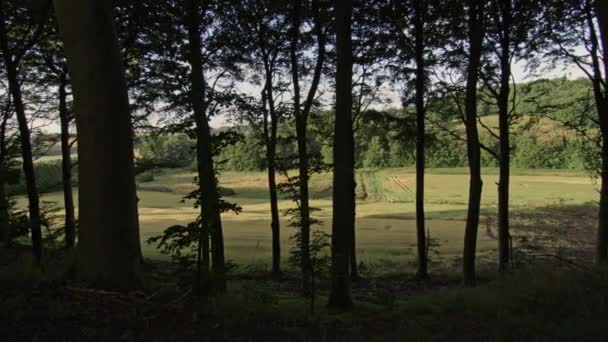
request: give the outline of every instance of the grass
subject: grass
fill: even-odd
[[[357,178],[359,194],[365,188],[366,198],[357,202],[357,244],[359,259],[373,268],[398,267],[404,269],[412,265],[415,259],[414,174],[413,169],[384,169],[380,170],[360,170]],[[268,197],[265,172],[223,172],[220,178],[221,185],[234,190],[236,194],[226,199],[240,204],[244,211],[238,215],[230,213],[223,215],[227,258],[242,264],[269,265],[271,253],[271,240]],[[468,191],[468,177],[465,169],[431,169],[426,177],[427,190],[426,197],[427,226],[431,236],[438,244],[432,257],[438,264],[454,263],[461,256]],[[511,182],[511,204],[515,231],[521,226],[528,226],[535,216],[531,209],[558,206],[587,206],[597,198],[596,186],[593,180],[580,172],[529,170],[515,170]],[[157,170],[153,181],[140,184],[138,193],[142,240],[157,235],[167,227],[176,224],[185,224],[196,217],[197,212],[189,202],[181,203],[182,197],[192,189],[193,172],[184,170]],[[493,259],[497,243],[493,235],[497,197],[496,192],[497,173],[495,169],[484,169],[481,225],[478,238],[478,251],[481,259]],[[329,231],[331,224],[331,175],[315,175],[311,180],[312,205],[321,209],[316,215],[323,223],[322,229]],[[292,232],[286,218],[282,218],[283,255],[287,255],[290,248],[289,236]],[[153,259],[164,258],[153,246],[143,244],[145,256]],[[43,200],[61,203],[62,194],[58,192],[44,195]],[[283,209],[294,205],[289,201],[282,198],[278,206]],[[26,204],[25,199],[21,199],[22,206]]]

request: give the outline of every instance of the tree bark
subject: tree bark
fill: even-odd
[[[270,201],[271,213],[272,250],[272,274],[277,275],[281,274],[281,263],[280,230],[280,221],[278,203],[278,195],[276,179],[275,161],[276,137],[272,146],[267,146],[267,148],[272,150],[267,158],[268,164],[268,180]]]
[[[425,90],[425,76],[426,78],[424,55],[424,40],[423,1],[417,1],[415,7],[414,27],[416,72],[416,79],[415,83],[416,91],[415,99],[416,115],[416,218],[417,250],[418,260],[417,277],[423,279],[428,277],[428,263],[426,233],[424,205],[424,194],[425,188],[424,184],[425,172],[425,106],[424,102]]]
[[[501,18],[501,34],[500,45],[501,49],[500,64],[500,85],[498,101],[499,127],[499,167],[498,200],[498,268],[501,273],[509,269],[511,260],[509,221],[509,195],[510,173],[510,126],[509,98],[510,94],[511,60],[511,36],[512,14],[511,0],[500,2]]]
[[[594,90],[602,138],[602,143],[601,156],[602,160],[601,173],[601,183],[597,234],[596,257],[598,262],[603,264],[608,263],[608,87],[604,86],[603,90],[599,85],[599,82],[595,82]],[[605,1],[595,1],[596,7],[596,15],[599,25],[601,42],[603,49],[601,50],[603,53],[602,58],[604,62],[604,77],[608,77],[608,45],[608,3]],[[601,72],[595,69],[596,77],[601,78]]]
[[[40,265],[42,260],[42,243],[41,220],[39,197],[35,174],[29,124],[25,111],[25,107],[23,102],[22,93],[18,72],[18,67],[19,61],[14,59],[9,47],[3,8],[0,8],[0,44],[7,74],[7,79],[10,93],[13,99],[13,104],[18,123],[21,147],[22,161],[29,207],[29,220],[33,252],[37,264]]]
[[[291,68],[294,91],[294,114],[296,126],[298,157],[299,186],[300,194],[300,220],[301,240],[300,244],[302,276],[302,283],[305,291],[309,290],[311,272],[310,247],[310,215],[309,192],[308,179],[309,181],[309,161],[307,147],[307,119],[308,113],[302,113],[301,104],[299,78],[299,66],[297,54],[301,22],[301,0],[294,0],[292,3],[293,6],[292,33],[290,48]]]
[[[463,255],[463,272],[465,285],[474,287],[476,279],[475,265],[477,237],[480,209],[482,186],[480,163],[480,145],[477,126],[477,89],[483,36],[482,25],[483,5],[480,0],[468,0],[468,19],[469,56],[468,60],[465,102],[465,116],[467,143],[467,151],[470,173],[469,196]]]
[[[132,289],[141,286],[141,256],[138,226],[136,189],[134,177],[132,129],[125,75],[112,16],[112,1],[108,0],[56,0],[54,4],[72,82],[77,120],[79,175],[79,210],[80,226],[74,271],[77,278],[91,282],[97,286],[122,289]]]
[[[67,76],[65,72],[61,72],[59,76],[59,114],[61,130],[62,173],[63,190],[64,194],[65,226],[64,228],[65,236],[65,248],[72,249],[75,244],[75,215],[72,185],[72,166],[70,142],[69,125],[71,120],[67,108],[67,94],[66,90],[67,84]]]
[[[290,45],[290,53],[292,78],[294,91],[294,113],[296,128],[298,155],[299,188],[300,196],[300,222],[303,239],[301,243],[303,281],[305,290],[309,283],[308,279],[313,273],[310,260],[310,236],[311,224],[309,188],[310,166],[307,143],[308,119],[319,84],[325,59],[325,38],[320,17],[318,0],[312,0],[312,8],[314,19],[314,31],[316,36],[318,49],[316,62],[312,81],[302,108],[299,78],[298,46],[300,39],[301,13],[301,0],[293,0],[292,35]]]
[[[352,68],[353,64],[351,31],[352,9],[352,0],[335,1],[337,38],[336,48],[337,58],[336,81],[336,112],[334,138],[333,218],[332,223],[332,260],[331,273],[332,283],[328,306],[333,308],[347,309],[353,306],[350,292],[349,259],[355,222],[355,190],[354,167],[354,143],[352,123]]]
[[[9,199],[6,192],[7,178],[9,158],[7,147],[6,134],[7,122],[11,115],[10,108],[10,97],[7,102],[7,108],[0,124],[0,172],[2,172],[2,177],[0,177],[0,238],[6,247],[11,247],[12,242],[9,207]]]
[[[278,193],[276,179],[276,158],[277,136],[278,125],[280,119],[276,112],[274,99],[272,79],[273,81],[273,71],[270,66],[270,62],[265,54],[264,61],[266,79],[262,102],[264,107],[264,130],[266,146],[266,151],[269,193],[271,214],[272,250],[272,273],[278,276],[281,272],[280,223],[279,209],[278,204]],[[270,115],[270,123],[268,120],[268,115]],[[265,108],[267,103],[268,109]]]
[[[203,61],[201,41],[201,14],[200,3],[195,0],[185,0],[184,4],[186,16],[186,26],[188,33],[189,46],[188,51],[188,61],[191,67],[190,78],[191,83],[190,96],[191,103],[194,114],[196,125],[199,165],[199,176],[201,216],[211,239],[211,267],[213,274],[213,289],[222,293],[226,290],[225,267],[223,232],[220,213],[218,189],[213,160],[210,129],[206,113],[205,96],[205,83],[203,73]]]
[[[0,183],[0,241],[4,242],[5,247],[9,247],[12,244],[11,237],[9,210],[9,203],[8,198],[6,193],[5,182],[3,179]]]

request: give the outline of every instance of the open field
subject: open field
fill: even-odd
[[[360,262],[379,268],[409,268],[415,260],[414,174],[412,169],[380,169],[358,171],[357,243]],[[520,232],[542,234],[546,228],[583,232],[591,240],[593,236],[594,201],[597,197],[595,182],[583,173],[570,171],[514,170],[511,189],[512,223],[515,237]],[[227,258],[241,264],[253,264],[261,268],[269,264],[271,249],[269,209],[265,172],[223,172],[220,178],[222,186],[234,190],[235,195],[225,198],[241,205],[244,209],[241,214],[228,213],[223,215]],[[427,193],[426,197],[427,225],[430,235],[438,244],[431,256],[431,262],[446,264],[457,262],[462,248],[468,190],[468,177],[465,169],[432,169],[427,176]],[[187,223],[197,215],[190,202],[181,203],[181,198],[192,189],[193,172],[187,171],[163,170],[156,173],[154,181],[139,184],[141,233],[144,240],[159,233],[168,226]],[[493,260],[496,246],[494,220],[496,201],[496,170],[488,169],[484,171],[484,187],[478,249],[480,259]],[[321,209],[316,215],[325,223],[322,229],[331,230],[331,174],[315,175],[311,181],[312,205]],[[290,248],[289,237],[292,232],[285,217],[282,224],[283,255],[287,255]],[[145,257],[156,258],[162,257],[154,247],[144,243]],[[58,192],[44,195],[43,200],[61,203],[62,194]],[[289,200],[281,199],[280,208],[284,209],[292,205]]]

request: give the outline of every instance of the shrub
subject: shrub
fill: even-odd
[[[36,170],[34,170],[39,193],[45,193],[62,190],[63,178],[62,163],[61,158],[49,161],[35,162],[34,166]],[[20,172],[18,181],[14,184],[9,184],[7,187],[7,193],[11,195],[18,195],[26,193],[26,187],[24,174],[20,166],[19,168]],[[72,175],[73,185],[77,185],[77,169],[75,166],[72,170]]]
[[[154,175],[152,171],[150,170],[148,170],[136,176],[136,180],[138,183],[142,183],[151,182],[155,180]]]
[[[138,148],[140,163],[152,165],[158,167],[178,168],[190,166],[195,159],[195,142],[184,134],[162,135],[152,134],[141,137],[137,148]]]

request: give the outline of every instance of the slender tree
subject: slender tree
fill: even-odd
[[[258,134],[265,148],[266,163],[270,205],[272,241],[272,273],[278,276],[281,272],[281,236],[277,181],[277,149],[279,142],[279,128],[287,114],[286,103],[282,100],[288,86],[287,64],[288,42],[287,30],[288,26],[288,18],[286,5],[271,1],[256,1],[243,2],[231,8],[235,11],[226,13],[227,21],[236,21],[233,26],[238,34],[238,40],[241,45],[235,48],[241,53],[248,67],[255,71],[253,83],[257,83],[261,86],[259,106],[260,110],[246,111],[240,115]],[[256,82],[261,74],[261,82]]]
[[[493,100],[498,110],[499,125],[497,134],[492,129],[480,122],[490,135],[498,139],[499,143],[498,153],[494,154],[498,162],[499,170],[497,214],[498,230],[498,269],[502,272],[509,269],[511,261],[511,239],[509,225],[509,197],[511,145],[510,140],[512,124],[520,117],[516,114],[516,96],[511,68],[512,63],[517,59],[522,59],[522,55],[528,47],[534,44],[534,37],[530,34],[533,30],[533,24],[539,20],[537,6],[533,1],[521,0],[494,0],[490,3],[486,36],[488,51],[482,73],[480,77],[484,84],[480,91],[485,95]]]
[[[470,174],[469,195],[463,254],[463,271],[465,284],[469,286],[475,285],[476,278],[475,265],[477,236],[479,220],[482,187],[481,170],[481,152],[477,124],[477,91],[484,33],[483,29],[484,21],[484,2],[479,0],[468,0],[467,5],[467,18],[468,62],[466,71],[465,116],[468,161]]]
[[[38,62],[33,64],[39,66],[38,73],[42,83],[46,83],[48,88],[56,87],[57,103],[57,110],[59,118],[60,130],[60,142],[62,166],[62,181],[64,200],[64,225],[65,247],[70,250],[75,246],[76,232],[76,224],[74,200],[72,185],[72,172],[74,165],[71,158],[73,140],[70,139],[70,126],[74,117],[71,113],[71,104],[69,100],[69,80],[67,67],[55,22],[49,29],[53,32],[48,35],[38,45],[35,58]]]
[[[350,291],[349,262],[350,256],[351,240],[355,223],[355,211],[354,144],[352,114],[352,79],[353,57],[351,31],[353,4],[351,0],[335,1],[337,67],[336,74],[336,113],[334,129],[334,158],[332,244],[331,289],[328,306],[341,309],[347,309],[353,306]]]
[[[428,275],[427,236],[425,218],[424,200],[425,186],[425,148],[427,132],[425,128],[427,105],[432,95],[429,76],[431,69],[437,65],[438,61],[433,52],[445,40],[444,23],[441,19],[439,8],[445,9],[445,4],[432,0],[422,0],[420,1],[390,1],[390,6],[387,7],[389,31],[388,46],[395,46],[395,53],[389,50],[390,55],[389,60],[395,60],[393,67],[405,82],[405,93],[402,97],[404,108],[413,107],[415,112],[416,142],[415,154],[416,174],[416,187],[415,191],[417,250],[418,263],[417,268],[417,277],[425,279]]]
[[[40,265],[42,257],[42,239],[40,203],[34,168],[29,122],[24,101],[20,76],[22,60],[39,41],[46,24],[48,8],[41,10],[37,15],[31,14],[32,10],[28,9],[7,1],[3,0],[0,3],[0,47],[6,71],[8,85],[12,98],[15,113],[19,126],[22,160],[28,198],[30,227],[33,251],[36,262]],[[7,21],[9,13],[14,15],[13,19],[18,20],[20,16],[29,16],[31,27],[35,27],[34,32],[26,32],[24,37],[16,37],[14,42],[11,38],[11,33],[7,29]]]
[[[223,230],[221,220],[216,175],[214,166],[211,139],[211,133],[205,106],[206,83],[203,77],[203,58],[201,42],[201,19],[206,13],[206,9],[201,7],[200,1],[195,0],[184,0],[185,24],[188,35],[188,51],[187,56],[191,69],[189,74],[190,82],[190,102],[194,115],[197,145],[198,175],[199,183],[201,216],[204,222],[203,230],[208,232],[211,242],[211,265],[214,276],[214,289],[221,292],[226,290]],[[199,234],[203,240],[198,246],[204,246],[207,234]]]
[[[54,5],[73,87],[76,111],[81,114],[77,117],[79,173],[79,212],[80,226],[75,267],[76,276],[100,286],[124,289],[130,289],[140,286],[141,254],[139,240],[136,191],[134,178],[132,132],[126,81],[112,15],[112,0],[103,1],[89,0],[82,1],[56,0]]]
[[[311,272],[310,246],[311,213],[310,206],[309,183],[309,171],[310,167],[308,145],[308,119],[313,106],[321,78],[326,57],[325,45],[326,43],[325,28],[322,22],[320,4],[318,0],[313,0],[311,8],[313,27],[312,31],[316,40],[316,56],[310,84],[306,97],[303,102],[301,96],[301,78],[306,77],[305,71],[300,51],[302,44],[302,35],[301,31],[302,21],[302,0],[292,0],[292,20],[290,50],[290,56],[293,90],[293,109],[295,121],[298,156],[299,205],[300,213],[301,245],[302,268],[304,284],[308,284]]]
[[[587,114],[582,119],[592,122],[599,130],[597,137],[590,137],[585,134],[585,138],[590,138],[597,148],[600,163],[596,170],[601,180],[597,233],[596,258],[599,263],[608,263],[608,88],[607,84],[608,74],[608,32],[608,6],[605,1],[581,0],[555,1],[547,0],[544,3],[544,20],[546,31],[541,32],[547,37],[547,44],[542,46],[544,56],[559,62],[573,63],[591,82],[597,116]],[[580,51],[575,48],[584,46]]]

